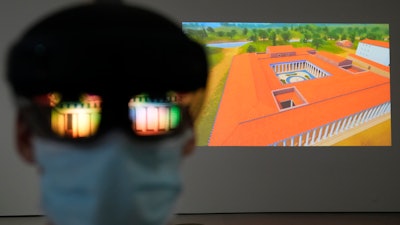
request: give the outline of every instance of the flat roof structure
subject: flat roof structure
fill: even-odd
[[[347,118],[358,119],[365,118],[366,114],[359,113],[390,102],[390,78],[378,74],[366,69],[351,70],[351,60],[329,53],[319,52],[309,48],[294,48],[290,46],[273,46],[264,53],[247,53],[238,55],[233,58],[209,140],[209,146],[267,146],[288,138],[315,130],[326,125]],[[279,73],[287,76],[287,80],[278,78]],[[346,66],[341,66],[343,61]]]
[[[389,42],[376,40],[366,38],[362,40],[359,42],[375,46],[378,46],[384,48],[389,48],[390,44]]]

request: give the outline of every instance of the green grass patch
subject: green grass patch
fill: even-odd
[[[228,74],[228,70],[223,77],[219,82],[213,92],[208,94],[210,95],[209,101],[204,104],[202,113],[199,118],[196,125],[197,135],[197,146],[207,146],[209,138],[211,134],[215,119],[218,111],[220,99],[221,99],[226,79]]]
[[[239,54],[246,53],[247,53],[250,46],[254,46],[252,47],[255,48],[255,52],[264,52],[266,51],[266,47],[270,45],[270,41],[257,41],[255,42],[251,42],[247,43],[240,47]]]
[[[336,54],[339,54],[345,52],[344,50],[336,45],[336,41],[329,41],[325,42],[325,44],[321,45],[319,49],[317,50],[321,50],[329,52]]]
[[[208,60],[210,70],[212,68],[220,62],[222,61],[224,54],[223,56],[222,49],[220,48],[212,47],[208,47],[206,48]]]

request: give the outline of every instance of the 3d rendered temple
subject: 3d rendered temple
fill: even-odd
[[[391,108],[390,97],[390,85],[389,42],[365,39],[360,41],[355,54],[349,54],[345,57],[307,47],[294,48],[290,45],[278,46],[268,46],[265,53],[248,53],[237,55],[233,59],[225,85],[212,131],[208,141],[208,146],[299,146],[330,145],[329,141],[338,136],[353,135],[353,131],[372,124],[389,120]]]

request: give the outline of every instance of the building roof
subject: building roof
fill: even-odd
[[[291,52],[295,52],[296,50],[292,47],[294,46],[288,45],[282,45],[280,46],[268,46],[267,49],[266,53],[276,53]]]
[[[390,72],[390,67],[376,62],[363,57],[359,56],[355,54],[349,54],[349,57],[359,60],[375,67],[387,72]]]
[[[344,57],[337,55],[334,54],[326,51],[318,51],[317,56],[320,56],[322,58],[330,61],[333,62],[338,65],[339,64],[349,60]],[[348,62],[351,63],[351,62],[352,61]]]
[[[320,59],[316,55],[310,54],[273,58],[269,58],[267,54],[256,54],[246,53],[234,57],[225,86],[211,135],[209,139],[209,146],[235,146],[239,145],[246,146],[265,146],[284,139],[301,133],[383,103],[390,101],[390,79],[378,75],[369,71],[354,74]],[[326,77],[287,84],[282,84],[277,77],[270,65],[276,63],[300,61],[305,60],[317,66],[332,75]],[[307,103],[304,105],[281,111],[273,94],[274,91],[291,87],[295,88]]]
[[[347,40],[343,40],[335,42],[339,45],[341,45],[345,47],[352,47],[353,43],[351,41]]]
[[[366,39],[361,40],[360,42],[363,43],[367,44],[381,47],[385,48],[389,48],[389,42],[382,41],[376,40],[374,40],[366,38]]]

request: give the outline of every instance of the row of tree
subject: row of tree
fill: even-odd
[[[318,49],[325,41],[330,40],[338,41],[339,40],[348,40],[352,42],[366,38],[377,40],[388,40],[389,36],[389,29],[387,24],[359,24],[326,26],[328,25],[308,24],[303,25],[295,24],[287,24],[281,27],[259,28],[252,28],[244,27],[242,22],[239,27],[228,23],[219,27],[203,26],[196,28],[184,28],[184,30],[189,36],[198,41],[204,43],[223,41],[229,41],[246,40],[255,42],[269,40],[273,46],[275,45],[287,43],[293,39],[297,39],[301,42],[306,43],[311,43]]]

